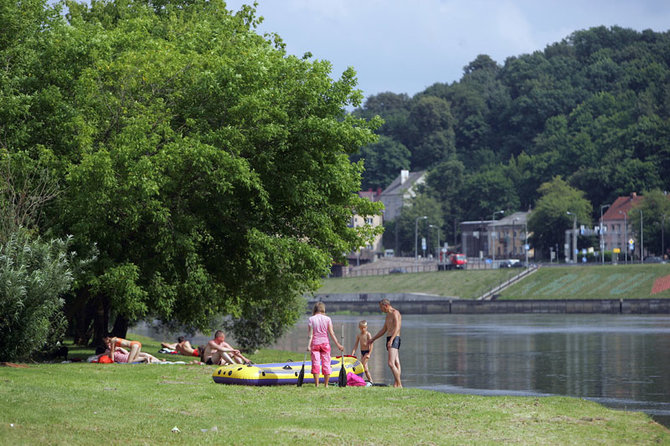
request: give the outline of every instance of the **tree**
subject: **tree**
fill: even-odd
[[[547,254],[551,248],[557,245],[561,247],[565,242],[565,230],[572,229],[573,221],[573,216],[566,213],[571,212],[577,216],[577,224],[589,225],[591,221],[592,206],[590,202],[584,198],[584,193],[572,187],[560,177],[555,177],[552,181],[543,183],[538,190],[541,195],[534,210],[530,215],[528,222],[528,229],[531,234],[531,242],[536,251],[543,256]]]
[[[415,236],[418,232],[419,243],[418,248],[418,254],[421,255],[421,247],[420,243],[422,237],[436,237],[436,232],[429,229],[429,224],[441,227],[444,225],[443,214],[440,203],[436,199],[425,194],[420,194],[413,199],[411,205],[403,207],[400,215],[395,220],[385,223],[385,228],[383,241],[385,247],[394,247],[396,255],[414,256],[415,246]],[[430,246],[434,246],[436,243],[430,242]],[[429,217],[426,220],[422,219],[423,216]],[[419,218],[418,225],[416,219]]]
[[[643,199],[636,206],[632,208],[628,215],[628,221],[637,243],[641,243],[640,230],[641,230],[640,219],[642,216],[642,229],[644,232],[644,251],[656,255],[665,255],[664,249],[669,243],[665,243],[665,237],[669,235],[666,231],[670,225],[670,200],[667,194],[659,189],[655,189],[643,193]]]
[[[122,0],[87,4],[69,3],[68,17],[54,16],[38,48],[43,66],[33,68],[33,94],[42,97],[49,91],[50,106],[36,110],[34,124],[48,144],[38,151],[14,137],[13,154],[24,150],[32,156],[52,163],[66,189],[50,209],[49,228],[62,234],[73,233],[77,251],[86,252],[96,244],[100,253],[87,279],[78,283],[77,292],[68,302],[71,318],[82,340],[90,330],[90,315],[94,315],[95,339],[105,334],[113,320],[116,334],[124,334],[129,324],[146,317],[204,330],[215,315],[230,315],[246,338],[262,344],[280,335],[303,311],[300,295],[315,290],[334,259],[367,242],[363,233],[347,226],[353,210],[362,216],[379,212],[379,206],[357,196],[363,164],[352,164],[347,156],[375,140],[373,131],[381,121],[359,119],[345,113],[346,105],[358,106],[361,100],[352,68],[345,71],[339,80],[330,79],[331,63],[289,56],[279,36],[262,37],[254,31],[259,21],[252,6],[231,14],[222,0]],[[63,113],[48,113],[54,106]]]
[[[367,146],[363,147],[359,153],[352,156],[352,161],[364,160],[365,170],[363,174],[362,188],[385,188],[391,184],[401,170],[410,168],[410,160],[411,154],[407,148],[402,144],[387,136],[381,135],[378,142]]]

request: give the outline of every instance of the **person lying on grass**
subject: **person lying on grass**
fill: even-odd
[[[99,356],[106,356],[110,357],[113,362],[118,363],[129,363],[130,352],[122,347],[114,347],[114,352],[112,355],[110,348],[109,343],[104,353]],[[141,351],[133,362],[140,362],[151,363],[164,362],[160,360],[152,355]]]
[[[217,330],[214,335],[214,339],[210,340],[205,347],[203,352],[202,361],[210,365],[221,365],[238,363],[241,364],[248,364],[252,362],[241,354],[240,350],[234,348],[229,344],[225,342],[225,335],[221,330]]]
[[[182,335],[177,338],[178,343],[168,343],[164,342],[160,344],[164,348],[168,348],[176,351],[180,354],[186,356],[190,356],[199,357],[201,352],[199,348],[191,345],[190,341],[186,340]]]

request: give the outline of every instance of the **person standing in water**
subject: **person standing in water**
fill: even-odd
[[[388,353],[388,364],[394,377],[394,387],[402,388],[401,377],[401,366],[399,356],[399,350],[401,342],[400,336],[401,326],[401,315],[399,311],[392,307],[388,299],[382,299],[379,303],[380,309],[383,313],[387,313],[384,325],[380,331],[369,341],[372,343],[377,339],[381,337],[386,333],[386,346]]]

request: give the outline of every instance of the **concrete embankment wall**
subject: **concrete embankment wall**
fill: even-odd
[[[394,307],[406,314],[496,314],[527,313],[546,314],[550,313],[565,314],[670,314],[670,299],[628,299],[566,300],[517,300],[495,301],[464,300],[439,296],[404,293],[389,294],[375,293],[363,294],[340,294],[318,295],[308,301],[310,311],[316,301],[320,300],[325,303],[328,312],[347,311],[362,313],[372,313],[379,312],[378,302],[383,298],[388,298]]]

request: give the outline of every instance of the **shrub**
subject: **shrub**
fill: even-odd
[[[62,295],[69,290],[73,280],[71,265],[71,257],[67,254],[71,239],[43,241],[40,237],[33,238],[25,231],[20,230],[12,234],[0,247],[0,360],[5,361],[23,360],[46,345],[48,340],[60,339],[64,332],[62,310],[63,302]]]

